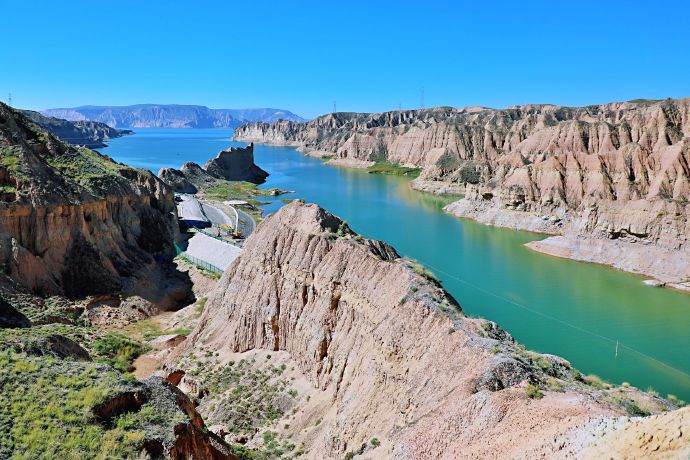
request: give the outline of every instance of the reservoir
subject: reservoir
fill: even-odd
[[[394,246],[400,254],[416,259],[434,272],[448,291],[458,300],[466,314],[495,321],[529,349],[564,357],[585,374],[593,373],[613,383],[627,382],[644,390],[650,388],[665,396],[670,393],[690,402],[690,295],[667,289],[644,286],[640,277],[605,267],[556,258],[534,252],[524,247],[524,243],[544,237],[536,234],[486,226],[444,214],[442,207],[455,199],[413,191],[407,178],[369,174],[365,171],[327,166],[320,160],[306,157],[292,148],[255,145],[255,163],[271,174],[262,188],[276,187],[297,192],[282,198],[300,198],[318,204],[347,221],[353,229],[367,237],[383,240]],[[230,145],[241,146],[246,144],[231,142],[232,129],[135,129],[136,134],[110,141],[110,147],[100,150],[117,161],[158,172],[161,167],[180,167],[184,162],[193,161],[202,164]],[[282,205],[279,198],[267,198],[266,212],[273,212]]]

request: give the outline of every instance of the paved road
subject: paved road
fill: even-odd
[[[229,216],[224,212],[220,209],[214,206],[205,203],[201,203],[204,212],[210,221],[216,224],[224,224],[229,225],[236,229],[237,225],[234,219]]]
[[[239,217],[239,221],[238,228],[245,239],[255,230],[256,224],[252,216],[243,211],[239,209],[235,208],[237,212]]]
[[[209,263],[223,270],[225,270],[242,252],[241,248],[218,240],[214,238],[198,232],[188,241],[188,246],[185,252],[190,255]]]

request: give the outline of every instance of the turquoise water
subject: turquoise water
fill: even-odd
[[[672,393],[690,402],[690,295],[671,290],[643,286],[641,278],[605,267],[555,258],[530,251],[522,244],[542,237],[534,234],[485,226],[446,215],[441,209],[449,199],[410,190],[407,179],[369,174],[364,171],[326,166],[319,160],[305,157],[292,148],[257,146],[255,150],[256,163],[271,174],[265,186],[297,191],[293,196],[319,204],[348,221],[353,229],[367,236],[387,241],[402,254],[416,259],[430,267],[469,315],[486,317],[498,323],[529,348],[565,357],[584,373],[594,373],[617,384],[626,381],[642,389],[653,388],[663,395]],[[125,163],[154,170],[167,166],[179,167],[185,161],[203,162],[230,145],[244,145],[230,142],[231,130],[138,129],[136,135],[114,140],[103,152]],[[265,208],[270,212],[282,205],[278,199]]]

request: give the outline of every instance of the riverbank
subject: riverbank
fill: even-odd
[[[598,265],[545,256],[525,248],[524,244],[542,238],[536,234],[483,225],[472,220],[455,218],[442,210],[453,198],[412,190],[409,178],[369,173],[365,170],[325,166],[324,161],[306,156],[291,148],[256,145],[256,163],[271,174],[261,189],[296,190],[288,197],[315,203],[346,219],[351,227],[361,234],[389,242],[405,256],[412,257],[432,269],[448,291],[458,299],[468,315],[488,318],[498,323],[529,348],[566,357],[583,372],[597,374],[612,382],[629,382],[639,388],[651,387],[663,394],[671,393],[690,400],[690,367],[687,358],[689,319],[687,312],[687,295],[668,289],[651,289],[642,284],[639,277]],[[203,163],[211,152],[227,148],[230,130],[183,130],[141,129],[136,135],[113,141],[108,152],[119,161],[151,168],[172,167],[190,160]],[[283,197],[263,196],[256,199],[271,203],[261,207],[271,214],[283,206]],[[183,155],[170,156],[169,150],[180,148]],[[617,339],[621,345],[618,356],[614,354]],[[140,162],[145,152],[147,161]]]

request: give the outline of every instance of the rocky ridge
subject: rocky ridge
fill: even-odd
[[[86,106],[71,108],[48,109],[41,112],[45,115],[73,121],[83,121],[88,120],[104,123],[114,128],[234,128],[246,122],[261,121],[266,121],[270,122],[280,120],[305,121],[301,118],[288,110],[266,108],[254,109],[211,109],[205,106],[166,104],[140,104],[129,106]]]
[[[168,359],[168,369],[181,378],[179,383],[205,400],[200,407],[222,407],[224,398],[200,390],[199,371],[184,367],[185,363],[216,355],[223,366],[237,370],[239,366],[270,361],[272,355],[255,354],[262,349],[283,359],[280,369],[298,369],[293,381],[307,380],[309,387],[299,391],[305,395],[288,415],[276,422],[288,439],[303,446],[305,458],[337,458],[359,454],[366,458],[570,458],[591,447],[595,438],[630,424],[625,412],[640,405],[651,411],[671,409],[666,402],[631,389],[611,389],[590,387],[564,358],[528,352],[493,322],[465,317],[456,301],[420,265],[400,258],[394,249],[382,242],[365,239],[351,231],[343,221],[316,206],[293,202],[265,220],[246,242],[243,253],[224,274],[208,301],[196,329]],[[263,441],[273,443],[273,434]]]
[[[309,155],[334,155],[337,160],[369,164],[383,160],[424,170],[411,186],[421,190],[465,196],[445,209],[454,215],[472,218],[484,223],[540,232],[560,236],[531,244],[531,248],[559,256],[612,265],[625,270],[646,274],[679,287],[687,287],[690,280],[689,220],[690,176],[690,99],[669,99],[657,101],[644,100],[579,107],[563,107],[551,105],[524,105],[500,110],[477,107],[398,111],[379,114],[338,113],[323,116],[305,123],[285,122],[246,124],[236,130],[236,140],[298,146]]]
[[[219,152],[216,157],[206,162],[203,167],[193,162],[185,163],[180,170],[172,168],[164,168],[159,171],[158,177],[175,191],[181,193],[196,193],[214,184],[219,180],[234,181],[244,181],[259,184],[264,183],[269,174],[255,164],[253,151],[254,147],[253,143],[248,146],[241,148],[231,147],[224,151]]]
[[[101,148],[106,147],[105,141],[133,134],[131,130],[118,129],[112,128],[104,123],[93,121],[84,120],[74,121],[69,121],[46,116],[38,112],[27,110],[19,111],[30,120],[45,130],[58,137],[62,140],[73,145],[82,146],[90,148]]]
[[[53,135],[34,124],[20,113],[4,105],[0,105],[0,273],[27,289],[42,295],[63,295],[74,298],[97,294],[112,294],[139,295],[163,308],[172,308],[188,297],[189,285],[169,262],[174,254],[173,244],[178,234],[176,211],[172,190],[149,172],[128,167],[94,151],[65,144]]]

